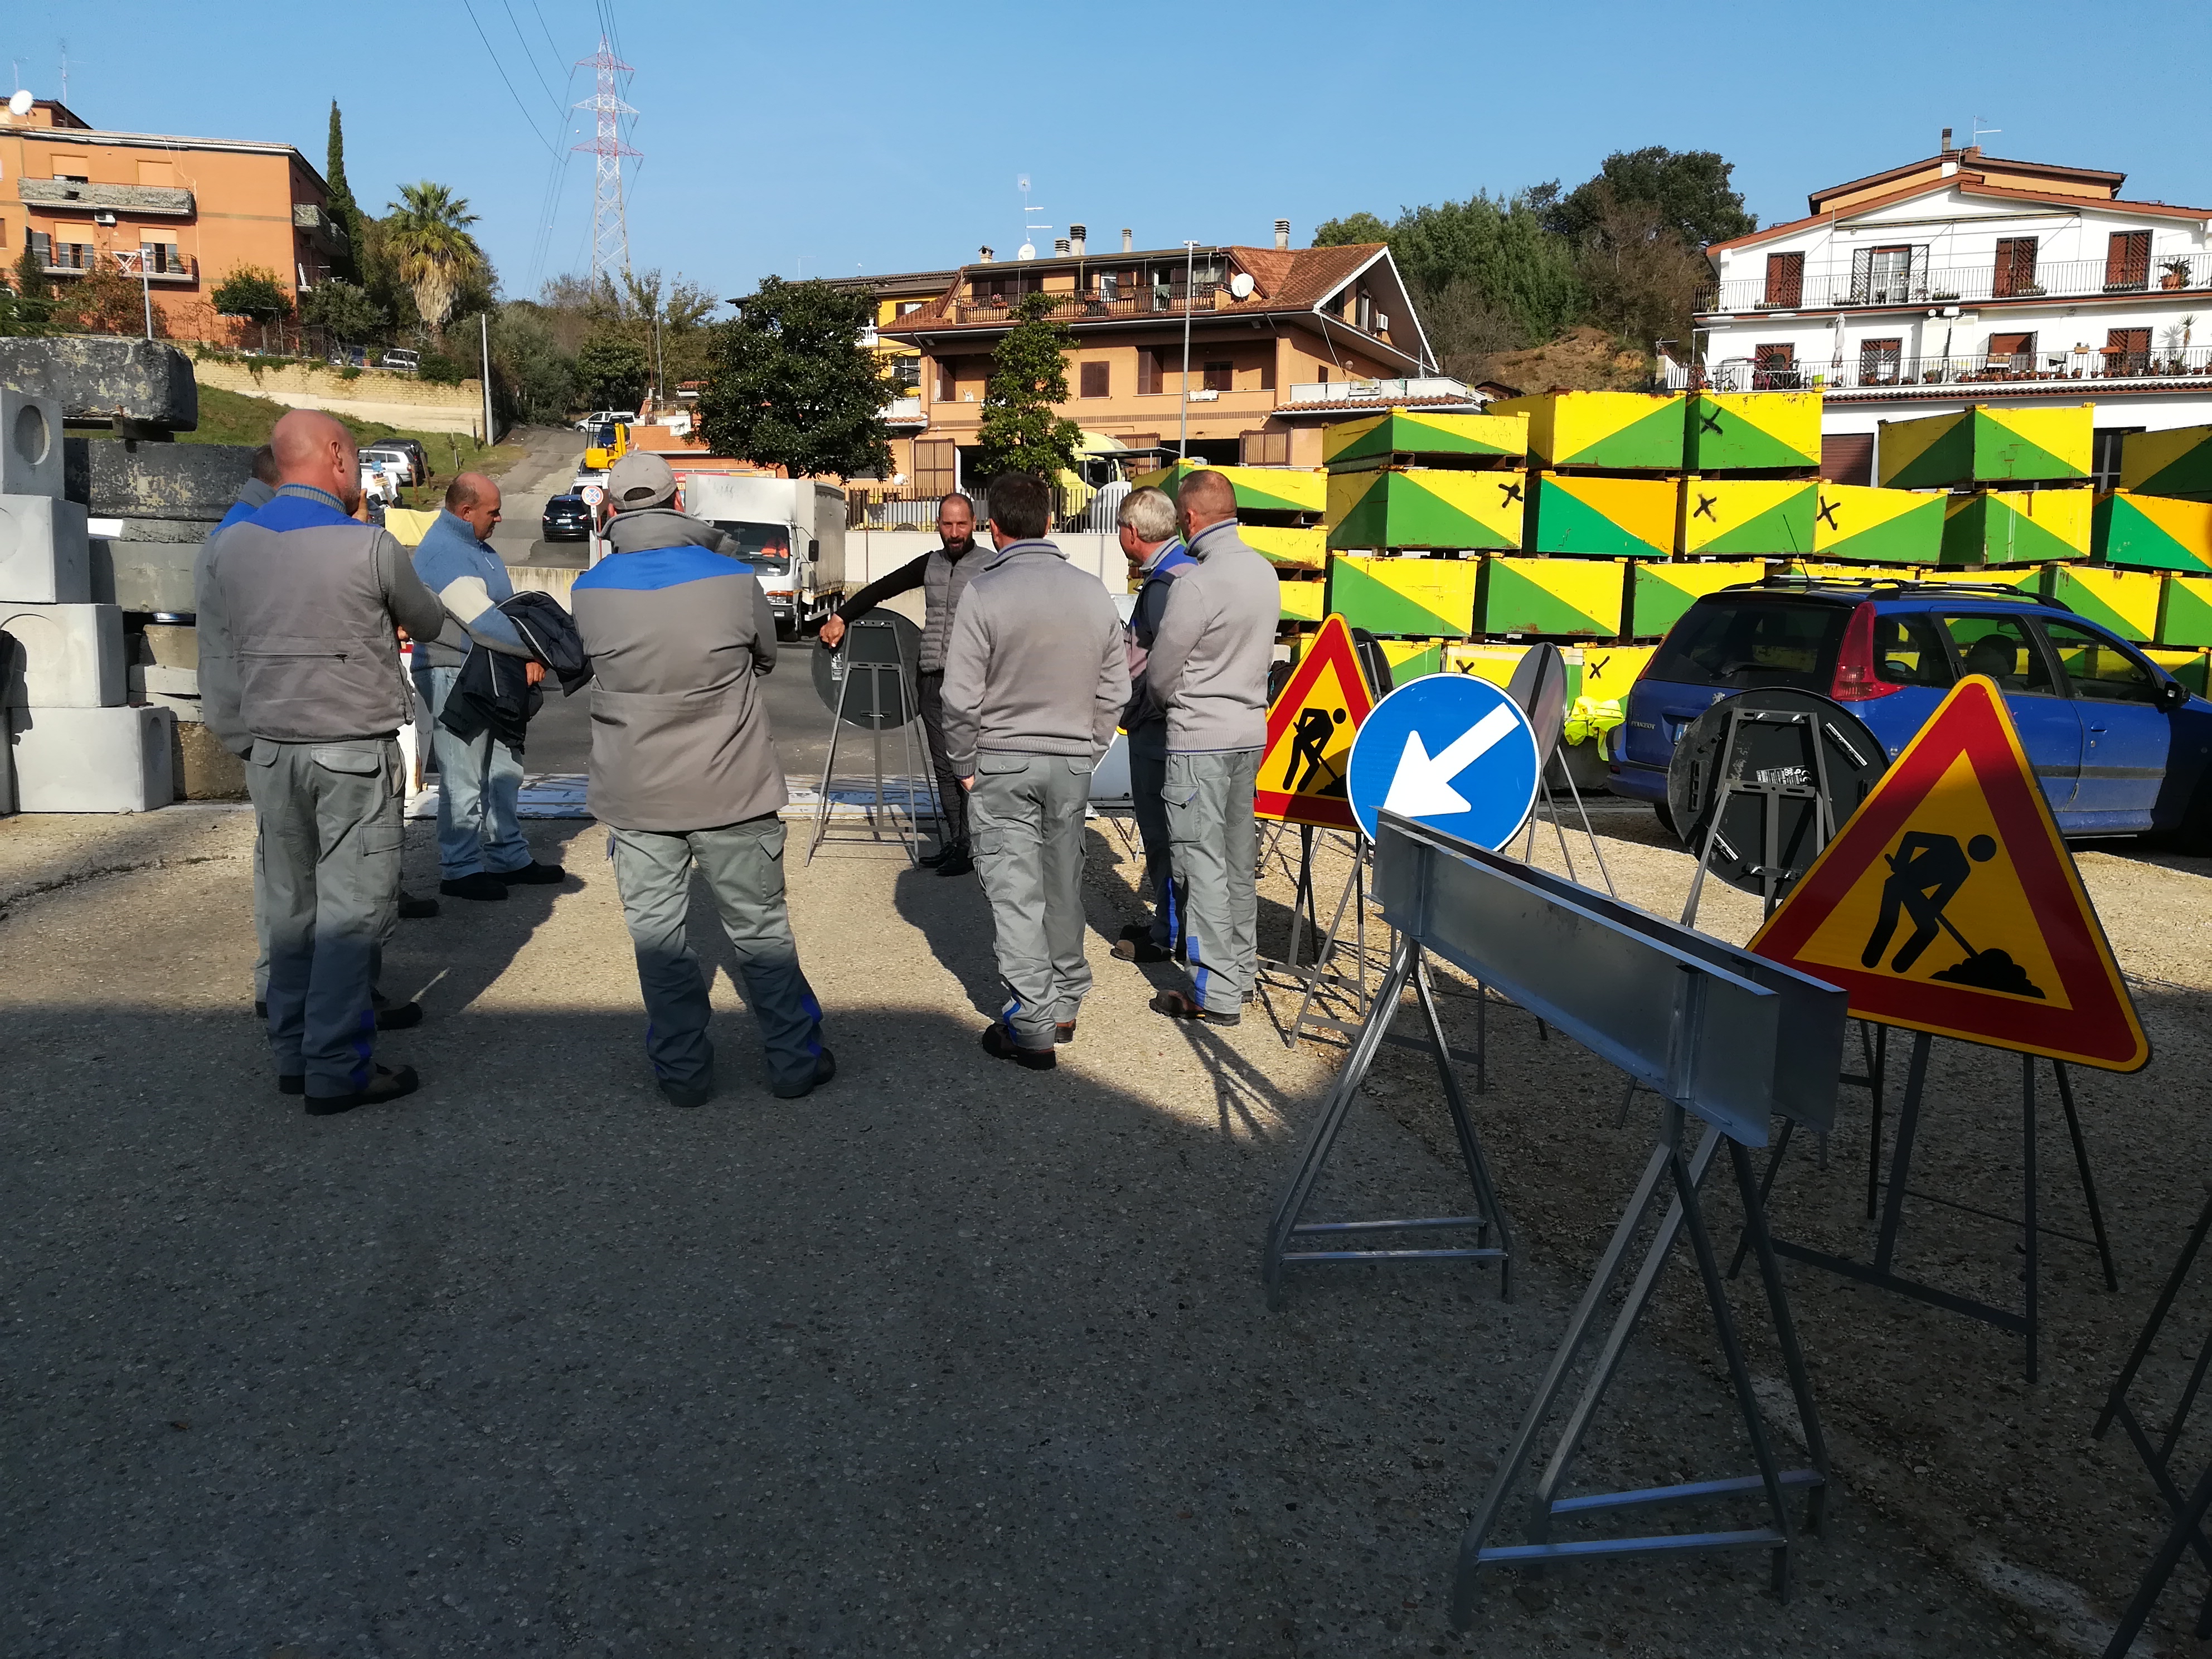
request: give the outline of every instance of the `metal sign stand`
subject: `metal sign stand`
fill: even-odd
[[[2212,1364],[2212,1333],[2208,1333],[2160,1442],[2154,1443],[2126,1397],[2212,1227],[2212,1197],[2208,1197],[2126,1364],[2115,1382],[2092,1435],[2100,1440],[2117,1419],[2124,1428],[2175,1522],[2155,1554],[2105,1653],[2106,1659],[2125,1659],[2185,1552],[2193,1550],[2208,1568],[2212,1568],[2212,1545],[2201,1528],[2212,1510],[2212,1466],[2209,1466],[2185,1499],[2172,1477],[2171,1459]],[[2212,1591],[2209,1591],[2198,1613],[2194,1632],[2200,1640],[2212,1636]]]
[[[1315,1000],[1324,986],[1348,994],[1351,1005],[1346,1015],[1351,1021],[1364,1021],[1368,1012],[1365,867],[1369,848],[1364,834],[1354,830],[1351,837],[1352,866],[1325,933],[1320,933],[1320,943],[1311,965],[1300,962],[1301,932],[1307,913],[1294,911],[1288,962],[1278,965],[1304,986],[1299,1006],[1283,1037],[1286,1047],[1294,1047],[1303,1030],[1324,1030],[1348,1039],[1357,1036],[1359,1026],[1314,1011]],[[1332,969],[1347,907],[1352,908],[1354,975],[1349,977]],[[1312,900],[1310,861],[1302,873],[1308,905]]]
[[[2039,1239],[2045,1235],[2095,1249],[2109,1291],[2118,1290],[2116,1272],[2065,1065],[2052,1061],[2094,1237],[2088,1238],[2039,1224],[2035,1056],[2021,1054],[2023,1138],[2023,1216],[2006,1217],[1908,1187],[1911,1166],[1923,1103],[1931,1036],[1917,1032],[1912,1047],[1874,1261],[1871,1265],[1778,1238],[1772,1247],[1781,1255],[1988,1323],[2024,1338],[2026,1381],[2038,1380]],[[2020,1311],[1988,1304],[1901,1276],[1892,1269],[1906,1196],[2021,1228],[2024,1258],[2024,1303]],[[1759,1187],[1764,1204],[1790,1143],[1791,1124],[1784,1124]]]
[[[1784,896],[1785,887],[1799,872],[1784,863],[1780,841],[1783,800],[1811,800],[1814,812],[1814,844],[1804,862],[1807,866],[1835,835],[1837,825],[1827,771],[1825,744],[1820,739],[1818,714],[1811,711],[1777,711],[1735,708],[1729,711],[1728,725],[1715,770],[1718,781],[1707,832],[1703,841],[1682,918],[1683,926],[1694,926],[1703,886],[1721,832],[1727,801],[1735,796],[1750,796],[1759,803],[1762,842],[1760,862],[1749,872],[1758,878],[1765,915],[1771,916]],[[1816,774],[1811,784],[1762,776],[1747,780],[1735,775],[1736,744],[1744,726],[1750,724],[1807,727]]]
[[[808,865],[827,836],[839,747],[850,708],[855,720],[869,723],[872,753],[874,801],[869,817],[872,840],[880,844],[891,803],[887,799],[884,768],[884,722],[903,715],[899,726],[904,763],[906,825],[898,838],[912,865],[918,865],[921,830],[915,792],[914,711],[905,690],[910,682],[899,632],[888,624],[864,617],[851,625],[856,645],[864,629],[879,632],[891,647],[889,660],[861,660],[849,646],[843,653],[843,669],[806,860]],[[852,703],[854,684],[865,675],[867,684],[862,704]],[[941,826],[945,821],[945,804],[936,802],[936,815]]]
[[[1357,1031],[1351,1054],[1325,1102],[1315,1130],[1271,1220],[1263,1260],[1263,1282],[1270,1310],[1280,1309],[1283,1300],[1282,1273],[1287,1265],[1414,1260],[1465,1260],[1500,1263],[1500,1296],[1510,1300],[1513,1248],[1510,1231],[1451,1063],[1451,1055],[1421,950],[1407,935],[1401,934],[1365,1022]],[[1347,1114],[1382,1043],[1387,1040],[1427,1050],[1433,1054],[1475,1202],[1475,1212],[1461,1216],[1302,1224],[1299,1218],[1328,1160]],[[1293,1249],[1299,1241],[1324,1243],[1359,1236],[1474,1230],[1474,1246],[1424,1249]],[[1414,986],[1426,1024],[1425,1039],[1399,1038],[1390,1031],[1409,981]]]
[[[1539,775],[1540,792],[1559,839],[1561,854],[1570,879],[1578,880],[1550,781],[1551,764],[1555,762],[1578,813],[1592,855],[1608,894],[1618,897],[1592,823],[1561,748],[1556,746]],[[1532,862],[1537,815],[1531,812],[1522,861]]]

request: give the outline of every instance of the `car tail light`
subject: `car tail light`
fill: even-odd
[[[1856,605],[1847,623],[1838,649],[1830,695],[1837,701],[1845,702],[1869,701],[1901,691],[1902,686],[1881,680],[1876,671],[1875,641],[1875,605],[1868,601]]]

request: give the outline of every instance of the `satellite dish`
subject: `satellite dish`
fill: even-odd
[[[30,113],[34,103],[33,94],[27,89],[19,89],[9,98],[7,106],[11,114],[20,117]]]
[[[1249,273],[1238,272],[1230,279],[1229,289],[1234,299],[1240,301],[1249,298],[1252,294],[1255,285],[1253,278]]]
[[[1025,240],[1018,250],[1017,258],[1021,260],[1031,260],[1036,257],[1036,250],[1033,243]]]

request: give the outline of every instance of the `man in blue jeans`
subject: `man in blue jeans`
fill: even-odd
[[[517,803],[523,772],[520,755],[486,731],[464,741],[438,721],[472,645],[527,659],[526,672],[534,686],[544,672],[499,604],[514,594],[505,562],[483,540],[502,516],[499,485],[479,473],[457,475],[446,492],[444,509],[413,553],[415,571],[447,611],[445,623],[436,640],[416,642],[414,683],[429,711],[440,783],[438,831],[442,896],[476,900],[505,900],[510,884],[555,884],[564,878],[562,866],[537,862],[519,827]]]

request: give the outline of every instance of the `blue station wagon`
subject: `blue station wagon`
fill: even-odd
[[[1736,692],[1780,686],[1832,696],[1863,721],[1894,759],[1961,675],[1984,674],[1997,684],[2063,833],[2070,837],[2168,833],[2192,850],[2212,850],[2212,702],[2193,695],[2132,645],[2052,600],[1972,584],[1807,581],[1802,579],[1724,589],[1698,599],[1676,623],[1630,690],[1620,759],[1609,764],[1614,792],[1651,802],[1672,830],[1667,803],[1668,768],[1682,732],[1711,704]]]

